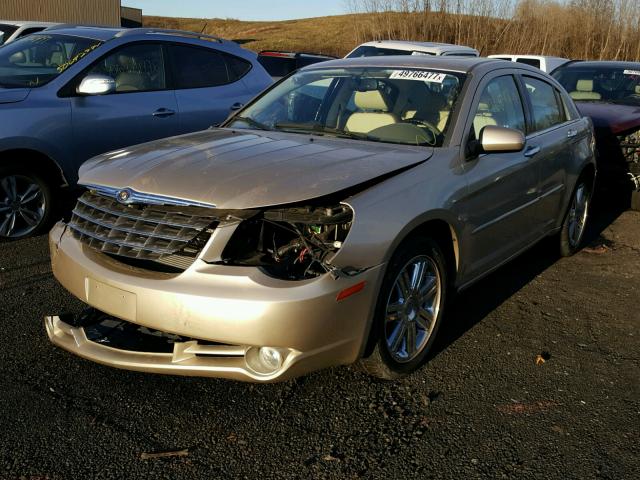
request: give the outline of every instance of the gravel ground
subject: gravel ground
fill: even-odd
[[[422,371],[396,383],[378,382],[348,367],[325,370],[285,384],[254,385],[208,379],[156,376],[117,370],[86,362],[52,346],[45,337],[43,315],[78,309],[80,305],[55,282],[50,271],[45,237],[0,246],[0,318],[5,332],[0,338],[0,479],[248,478],[407,478],[640,479],[640,213],[601,211],[594,218],[591,247],[568,259],[559,259],[546,241],[457,298],[432,359]],[[147,459],[143,454],[187,450],[186,456]]]

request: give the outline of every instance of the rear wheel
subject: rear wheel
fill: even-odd
[[[51,188],[46,180],[40,174],[17,168],[6,167],[0,169],[0,241],[9,241],[29,237],[40,233],[45,230],[51,217],[52,205],[52,199]]]
[[[438,244],[430,239],[416,239],[411,240],[400,247],[390,262],[379,295],[371,334],[375,343],[372,354],[360,361],[360,366],[370,375],[389,380],[399,378],[416,370],[423,364],[432,346],[443,315],[446,296],[447,274],[445,258]]]
[[[564,219],[560,233],[560,252],[562,256],[571,256],[579,250],[584,236],[588,219],[592,193],[592,183],[587,176],[582,175],[579,179],[572,195],[569,207]]]

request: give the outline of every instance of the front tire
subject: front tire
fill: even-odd
[[[580,249],[584,236],[588,219],[592,193],[592,184],[588,176],[582,175],[578,180],[570,201],[569,207],[564,219],[559,236],[560,244],[560,254],[565,257],[573,255]]]
[[[422,366],[430,351],[443,317],[446,302],[447,284],[447,264],[441,249],[435,241],[427,238],[414,238],[402,245],[391,259],[379,293],[371,333],[375,345],[370,356],[360,360],[360,367],[372,376],[388,380],[398,379],[413,372]]]
[[[33,236],[43,232],[48,227],[52,214],[53,201],[51,187],[42,175],[25,169],[12,167],[0,167],[0,241],[11,241]]]

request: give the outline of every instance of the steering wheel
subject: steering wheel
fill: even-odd
[[[442,132],[433,124],[425,120],[414,118],[409,119],[409,123],[417,126],[426,128],[433,136],[433,145],[435,145],[440,137],[442,136]]]

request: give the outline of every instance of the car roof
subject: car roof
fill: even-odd
[[[473,52],[478,53],[478,51],[468,46],[444,43],[411,41],[395,40],[381,40],[364,43],[360,46],[371,46],[383,48],[392,48],[402,50],[407,50],[437,52],[446,52],[454,50]]]
[[[528,54],[494,54],[487,57],[490,58],[504,57],[517,58],[533,59],[540,60],[566,60],[568,61],[571,60],[563,57],[551,56],[542,55]]]
[[[27,21],[4,20],[0,19],[0,24],[16,26],[17,27],[37,27],[41,26],[46,27],[52,26],[59,25],[59,23],[51,22]]]
[[[431,56],[410,56],[404,55],[394,56],[384,56],[349,58],[331,60],[308,66],[303,68],[303,70],[334,68],[367,67],[396,68],[408,69],[411,68],[432,68],[458,72],[462,73],[466,73],[480,66],[485,66],[489,68],[492,65],[503,68],[507,65],[511,68],[525,69],[534,72],[540,72],[540,70],[530,66],[511,62],[508,64],[503,60],[480,57]]]
[[[182,38],[205,40],[214,41],[219,44],[232,45],[237,46],[235,42],[230,41],[217,37],[209,35],[186,31],[166,29],[148,28],[131,28],[109,27],[78,25],[59,25],[48,29],[47,32],[64,35],[81,36],[98,40],[106,41],[116,38],[128,37],[132,40],[149,39],[166,39],[171,38],[175,39]]]
[[[640,62],[624,61],[588,61],[576,60],[562,66],[562,68],[568,68],[584,66],[591,67],[624,67],[640,68]]]

